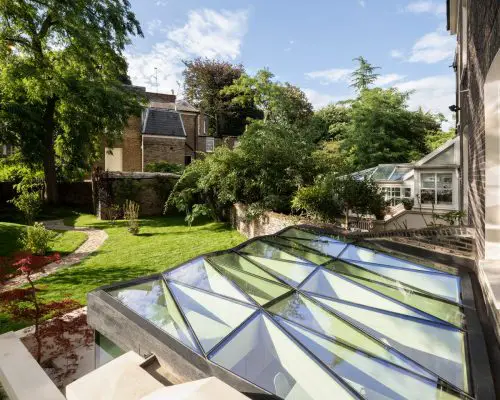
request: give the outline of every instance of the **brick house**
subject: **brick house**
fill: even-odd
[[[447,22],[450,33],[457,36],[457,46],[454,65],[456,73],[456,97],[457,131],[461,139],[462,164],[461,166],[464,196],[468,201],[469,222],[476,230],[477,265],[479,277],[489,306],[491,315],[497,321],[497,333],[500,340],[500,106],[500,2],[496,0],[447,0]]]
[[[131,117],[123,133],[123,139],[112,148],[103,148],[103,156],[100,163],[106,170],[115,171],[144,171],[146,166],[151,163],[163,161],[174,164],[188,165],[191,161],[207,153],[213,152],[214,148],[224,142],[233,147],[237,138],[228,136],[224,137],[215,137],[208,135],[208,119],[200,111],[184,100],[177,100],[175,95],[167,94],[146,92],[144,88],[138,88],[144,92],[148,102],[140,117]]]

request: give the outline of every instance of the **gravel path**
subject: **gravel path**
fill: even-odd
[[[60,269],[68,267],[78,263],[101,247],[101,246],[108,237],[107,233],[103,230],[80,227],[65,226],[63,220],[51,220],[43,222],[47,229],[63,231],[69,231],[71,230],[84,232],[88,238],[83,244],[72,253],[64,257],[62,257],[60,261],[51,263],[45,266],[43,272],[38,272],[31,275],[31,280],[36,280],[51,274]],[[26,283],[25,277],[21,276],[17,276],[8,281],[0,287],[0,293],[20,286]]]

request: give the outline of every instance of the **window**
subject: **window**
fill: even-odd
[[[404,197],[408,197],[407,198],[411,197],[411,188],[404,188]]]
[[[124,354],[124,351],[109,339],[96,330],[95,332],[95,367],[98,368],[103,365]]]
[[[212,137],[207,137],[206,140],[206,152],[213,152],[214,150],[214,138]]]
[[[402,188],[398,186],[399,187],[383,187],[381,188],[381,192],[385,199],[389,204],[393,206],[401,202],[401,192]]]
[[[190,164],[192,160],[191,156],[185,156],[185,161],[184,161],[186,166]]]
[[[453,181],[453,177],[452,173],[421,173],[421,180],[420,199],[422,204],[444,204],[451,205],[453,201],[452,185]]]
[[[4,156],[8,156],[12,155],[14,151],[14,147],[12,145],[8,144],[4,144],[1,149],[2,151],[2,155]]]

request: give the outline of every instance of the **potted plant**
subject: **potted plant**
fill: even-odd
[[[403,207],[404,205],[405,210],[411,210],[413,208],[414,204],[414,199],[412,198],[403,198],[402,201]]]

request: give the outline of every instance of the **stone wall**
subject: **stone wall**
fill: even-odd
[[[102,219],[108,219],[112,218],[111,208],[115,205],[121,206],[125,199],[132,200],[140,204],[140,216],[149,216],[162,215],[165,203],[171,190],[180,176],[168,173],[126,172],[109,172],[102,175],[99,185],[99,198],[97,210],[98,217]],[[120,218],[121,214],[118,212]]]
[[[389,230],[381,232],[348,232],[332,224],[320,223],[303,218],[270,212],[265,213],[259,217],[252,220],[248,220],[245,213],[246,207],[240,204],[236,204],[231,211],[231,223],[240,233],[249,238],[257,236],[273,234],[289,226],[300,224],[311,225],[327,229],[336,232],[342,236],[359,239],[382,238],[387,238],[413,245],[436,249],[437,248],[444,248],[460,256],[471,257],[475,254],[475,236],[474,229],[469,227],[433,227],[418,229],[411,229]]]
[[[171,163],[184,165],[185,147],[185,139],[183,138],[158,137],[143,135],[143,165],[145,166],[150,163],[154,162],[165,161]]]

